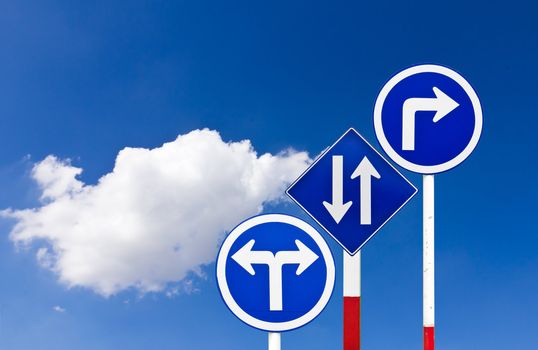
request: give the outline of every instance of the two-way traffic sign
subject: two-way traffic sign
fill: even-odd
[[[401,208],[415,195],[417,189],[373,148],[364,138],[351,128],[315,161],[287,190],[288,195],[338,241],[349,254],[353,255]]]
[[[334,284],[335,274],[334,262],[329,247],[320,234],[311,226],[302,220],[288,215],[276,214],[267,214],[251,218],[240,224],[229,233],[222,245],[217,260],[217,280],[220,292],[228,308],[242,321],[256,328],[272,332],[286,331],[300,327],[314,319],[323,309],[331,296]]]

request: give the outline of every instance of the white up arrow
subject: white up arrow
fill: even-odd
[[[411,151],[415,150],[415,114],[419,111],[436,111],[432,121],[436,123],[460,105],[439,89],[437,87],[433,87],[433,91],[436,97],[434,98],[410,98],[405,101],[403,105],[402,118],[402,150],[407,150]]]
[[[360,177],[360,225],[371,225],[371,178],[374,177],[380,180],[381,176],[380,175],[371,163],[366,156],[365,156],[359,164],[351,176],[351,179],[355,179],[356,177]]]
[[[347,203],[343,203],[343,155],[332,155],[332,204],[324,200],[323,204],[334,220],[338,224],[349,209],[352,204],[352,201],[348,201]]]
[[[275,254],[269,251],[252,251],[255,242],[254,238],[248,242],[231,257],[234,260],[251,275],[255,275],[255,271],[252,264],[261,264],[268,265],[269,273],[269,285],[270,311],[279,311],[283,310],[282,301],[282,266],[288,264],[299,264],[295,275],[300,275],[318,259],[317,255],[299,240],[295,240],[298,251],[280,251]]]

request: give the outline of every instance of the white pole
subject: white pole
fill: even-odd
[[[424,337],[424,350],[434,350],[435,299],[434,240],[434,175],[424,175],[423,178],[423,315]]]
[[[344,306],[344,319],[343,350],[360,350],[360,307],[361,285],[361,251],[352,256],[345,251],[343,253],[343,294],[344,298],[343,302]]]
[[[280,350],[281,348],[281,334],[276,332],[269,332],[268,335],[268,350]]]

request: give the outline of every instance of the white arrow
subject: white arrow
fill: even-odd
[[[351,179],[355,179],[356,177],[360,177],[360,225],[371,225],[371,178],[374,177],[380,179],[381,177],[375,168],[371,163],[366,156],[365,156],[355,170],[351,176]]]
[[[403,105],[402,118],[402,150],[415,150],[415,114],[419,111],[436,111],[432,121],[436,123],[460,105],[446,94],[436,87],[433,87],[433,91],[436,97],[434,98],[410,98],[405,101]]]
[[[232,258],[234,260],[250,274],[255,276],[255,271],[252,265],[255,264],[270,264],[274,259],[274,254],[269,251],[254,251],[252,250],[255,240],[253,239],[248,242],[233,255]]]
[[[332,204],[324,200],[323,204],[334,220],[338,224],[349,209],[352,204],[352,201],[348,201],[347,203],[343,203],[343,155],[332,155]]]
[[[299,264],[295,275],[300,275],[318,259],[318,255],[311,250],[299,240],[295,240],[298,251],[280,251],[275,254],[269,251],[256,251],[252,250],[255,243],[254,238],[248,242],[231,257],[251,275],[255,275],[255,271],[252,264],[261,264],[268,265],[269,271],[269,285],[270,311],[280,311],[283,309],[282,304],[282,266],[288,264]]]

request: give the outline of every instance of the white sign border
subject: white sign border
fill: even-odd
[[[413,172],[423,174],[434,174],[443,172],[452,169],[461,163],[470,155],[477,145],[481,135],[483,123],[483,117],[481,105],[478,96],[470,84],[458,73],[449,68],[438,65],[427,64],[414,66],[403,70],[392,77],[383,87],[376,100],[374,108],[374,128],[376,136],[382,148],[393,161],[402,167]],[[472,103],[475,117],[475,126],[472,137],[464,150],[454,158],[444,163],[435,165],[421,165],[413,163],[403,158],[396,152],[388,141],[383,130],[382,119],[382,111],[383,105],[387,96],[394,86],[404,79],[417,73],[436,73],[441,74],[450,78],[460,85],[468,95]]]
[[[225,303],[232,313],[245,323],[255,328],[266,331],[273,332],[281,332],[295,329],[304,326],[318,316],[323,310],[329,301],[334,288],[335,278],[335,268],[333,256],[327,243],[318,231],[313,227],[304,221],[293,216],[282,214],[263,214],[248,219],[243,222],[233,229],[226,238],[221,247],[218,255],[216,267],[217,283],[222,297]],[[269,322],[258,319],[250,315],[239,306],[231,294],[226,279],[226,263],[229,252],[234,242],[245,232],[251,228],[258,225],[272,222],[276,222],[288,224],[296,227],[308,234],[317,244],[323,256],[326,266],[327,272],[326,281],[323,293],[314,307],[304,315],[294,320],[283,322]]]

